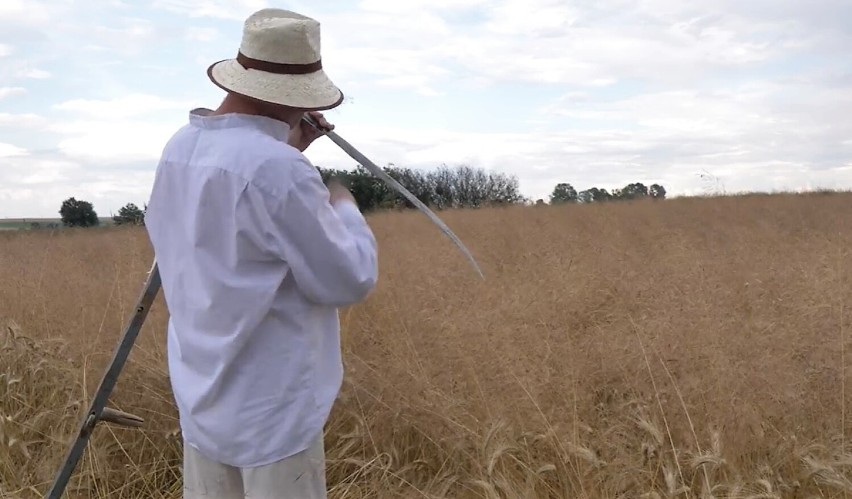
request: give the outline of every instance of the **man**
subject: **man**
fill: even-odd
[[[148,205],[146,224],[163,281],[162,288],[170,314],[167,345],[170,376],[184,439],[184,498],[326,498],[323,428],[343,380],[337,308],[363,301],[377,282],[377,244],[351,194],[339,184],[324,185],[316,168],[301,154],[320,133],[300,120],[309,111],[324,127],[331,128],[320,112],[340,105],[343,95],[321,69],[319,24],[314,20],[286,10],[264,9],[246,19],[238,57],[213,64],[208,71],[209,78],[228,93],[217,110],[195,110],[164,148]]]

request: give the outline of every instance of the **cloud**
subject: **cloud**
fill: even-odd
[[[696,21],[673,23],[655,18],[640,5],[626,3],[626,8],[645,23],[602,22],[596,8],[572,6],[557,0],[504,0],[487,3],[470,0],[454,7],[475,14],[458,20],[453,14],[454,9],[428,2],[392,2],[375,0],[360,3],[364,11],[321,16],[329,40],[330,59],[338,71],[367,73],[377,76],[376,82],[387,81],[389,71],[399,73],[394,82],[401,82],[418,91],[443,82],[448,75],[464,75],[492,82],[515,82],[590,85],[594,86],[634,78],[657,79],[674,77],[682,81],[696,80],[713,68],[737,67],[767,60],[781,53],[781,48],[756,35],[750,35],[728,23],[705,25]],[[337,41],[346,32],[346,43]]]
[[[750,190],[759,185],[762,190],[795,189],[804,186],[843,187],[852,182],[850,163],[827,162],[817,170],[810,161],[796,158],[807,154],[808,146],[789,147],[793,157],[784,160],[783,153],[767,155],[732,141],[719,140],[717,145],[679,144],[679,140],[661,133],[600,132],[531,134],[527,133],[455,133],[432,130],[414,133],[390,128],[365,127],[348,129],[344,137],[375,162],[428,170],[444,164],[452,166],[465,164],[517,176],[524,193],[534,198],[546,198],[557,182],[569,182],[579,190],[595,186],[609,189],[620,188],[631,182],[662,183],[672,195],[704,193],[709,183],[700,176],[707,172],[717,179],[720,187],[732,191]],[[351,168],[356,162],[332,144],[324,141],[316,144],[306,154],[318,166]],[[659,156],[662,151],[677,150],[676,154]],[[848,145],[846,157],[851,157]]]
[[[68,161],[48,158],[32,157],[28,157],[12,164],[12,168],[16,170],[16,182],[22,185],[24,189],[36,188],[40,186],[49,186],[53,184],[67,182],[73,182],[75,173],[79,172],[81,165]]]
[[[185,36],[187,40],[192,41],[209,42],[217,39],[220,35],[219,31],[215,28],[203,27],[190,27],[186,29],[186,34]]]
[[[671,195],[703,192],[711,183],[700,176],[707,171],[727,190],[843,186],[852,176],[852,65],[847,54],[852,42],[852,2],[845,0],[736,1],[624,0],[567,3],[561,0],[367,0],[340,2],[289,1],[285,7],[316,17],[322,23],[324,67],[347,95],[347,104],[328,113],[343,136],[379,164],[393,163],[420,168],[466,163],[517,175],[525,194],[544,198],[557,182],[568,181],[580,190],[593,186],[615,188],[634,181],[663,183]],[[154,0],[148,3],[112,0],[0,0],[0,95],[4,169],[0,170],[0,216],[21,208],[53,214],[61,200],[70,195],[91,196],[103,210],[116,209],[128,201],[144,202],[159,154],[168,137],[186,121],[187,110],[222,96],[203,75],[208,63],[234,53],[245,16],[270,4],[261,0]],[[323,138],[307,154],[318,165],[351,168],[356,162]]]
[[[51,125],[48,129],[63,136],[57,143],[58,148],[66,157],[104,165],[143,160],[149,161],[149,165],[154,166],[166,142],[182,123],[174,122],[151,122],[131,120],[79,120]]]
[[[81,25],[67,27],[70,35],[85,41],[81,48],[88,55],[107,54],[124,57],[141,56],[151,51],[154,47],[167,45],[172,42],[178,40],[178,31],[169,26],[156,23],[152,19],[124,16],[112,20],[112,22],[94,26]]]
[[[516,172],[533,195],[542,195],[558,181],[619,187],[634,179],[663,180],[672,192],[692,192],[703,187],[698,173],[707,169],[723,176],[729,188],[802,185],[818,171],[823,183],[833,176],[848,180],[852,129],[844,117],[852,113],[852,66],[839,57],[839,48],[852,45],[852,3],[836,0],[786,2],[783,7],[761,0],[748,4],[726,0],[715,3],[678,2],[671,0],[619,0],[605,4],[570,5],[554,0],[475,2],[448,9],[430,2],[397,2],[370,0],[359,3],[362,11],[320,15],[329,38],[329,70],[344,80],[358,81],[361,92],[369,84],[394,87],[422,94],[445,95],[448,88],[470,85],[497,88],[512,85],[509,101],[492,103],[495,114],[520,112],[536,132],[511,134],[446,132],[414,125],[418,130],[385,130],[353,124],[345,130],[378,152],[376,161],[431,167],[444,162],[471,162],[482,166]],[[532,95],[560,88],[562,95],[530,117],[522,110]],[[348,159],[324,148],[318,159],[344,165]]]
[[[394,0],[363,0],[358,3],[359,8],[368,11],[390,12],[400,14],[406,13],[414,10],[429,9],[442,12],[453,11],[467,10],[478,7],[482,7],[490,3],[488,0],[409,0],[405,2],[401,2]]]
[[[0,22],[6,22],[27,25],[33,25],[42,23],[50,19],[51,12],[46,3],[39,0],[3,0],[0,4]],[[64,0],[56,0],[52,5],[55,14],[60,10],[64,10],[68,5],[68,2]]]
[[[28,154],[27,150],[10,144],[0,142],[0,158],[6,158],[18,156],[24,156]]]
[[[56,121],[47,126],[46,130],[59,135],[57,147],[68,158],[104,164],[138,161],[145,161],[152,166],[159,157],[163,147],[172,134],[186,122],[186,114],[192,107],[190,102],[139,93],[108,100],[86,99],[75,99],[56,104],[53,109],[72,115],[73,119]]]
[[[23,95],[27,93],[26,89],[22,87],[0,87],[0,99],[4,99],[8,97],[18,96]]]
[[[796,82],[755,80],[703,89],[693,88],[639,92],[618,98],[587,91],[570,91],[537,110],[535,129],[510,133],[482,132],[462,132],[422,126],[417,128],[365,126],[341,118],[338,130],[375,162],[429,169],[444,163],[471,165],[516,174],[527,194],[544,198],[557,182],[567,181],[579,189],[592,187],[619,188],[633,181],[663,183],[673,195],[702,192],[708,182],[699,175],[709,171],[729,190],[772,189],[793,189],[807,185],[839,187],[852,180],[852,123],[845,118],[852,113],[852,93],[847,85],[822,87],[805,77]],[[354,162],[326,140],[308,154],[317,164],[347,168]]]
[[[162,9],[194,18],[209,17],[222,19],[242,21],[253,12],[262,8],[270,6],[268,2],[261,0],[153,0],[152,7]]]
[[[29,68],[27,69],[22,69],[16,72],[15,75],[17,78],[38,79],[45,79],[50,78],[52,74],[44,70],[36,68]]]
[[[125,168],[123,163],[114,164],[115,168],[107,170],[93,168],[87,163],[68,159],[57,152],[45,153],[34,153],[27,156],[4,158],[4,168],[0,169],[0,217],[24,218],[29,217],[57,217],[62,201],[72,196],[92,202],[99,216],[107,216],[129,202],[134,202],[141,206],[147,199],[147,187],[153,180],[152,169]]]
[[[137,93],[109,100],[75,99],[63,102],[54,106],[55,109],[89,117],[116,119],[132,117],[163,111],[189,109],[190,103],[186,101],[172,100],[153,95]]]
[[[29,58],[22,58],[10,57],[5,59],[0,67],[0,82],[11,82],[17,80],[27,79],[36,80],[42,80],[50,78],[52,74],[35,66],[34,61]]]
[[[43,117],[33,113],[14,114],[10,113],[0,113],[0,127],[33,128],[40,128],[46,126],[47,120]]]

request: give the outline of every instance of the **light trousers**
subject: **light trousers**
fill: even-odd
[[[251,468],[239,468],[219,463],[208,459],[191,446],[184,442],[183,473],[183,499],[327,499],[325,472],[325,461],[322,432],[309,449],[280,461],[268,465]]]

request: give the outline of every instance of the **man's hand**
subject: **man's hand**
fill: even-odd
[[[333,206],[340,202],[349,201],[357,205],[354,197],[352,194],[338,179],[330,179],[327,186],[330,194],[330,202]]]
[[[299,151],[304,152],[312,142],[324,134],[306,122],[300,119],[298,126],[291,129],[288,138],[288,144],[298,149]],[[329,130],[333,130],[334,126],[327,121],[321,112],[315,111],[307,113],[322,127]]]

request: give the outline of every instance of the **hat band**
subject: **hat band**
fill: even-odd
[[[307,74],[319,71],[322,67],[321,60],[307,64],[293,64],[277,63],[251,58],[238,51],[236,59],[245,69],[253,69],[276,74]]]

